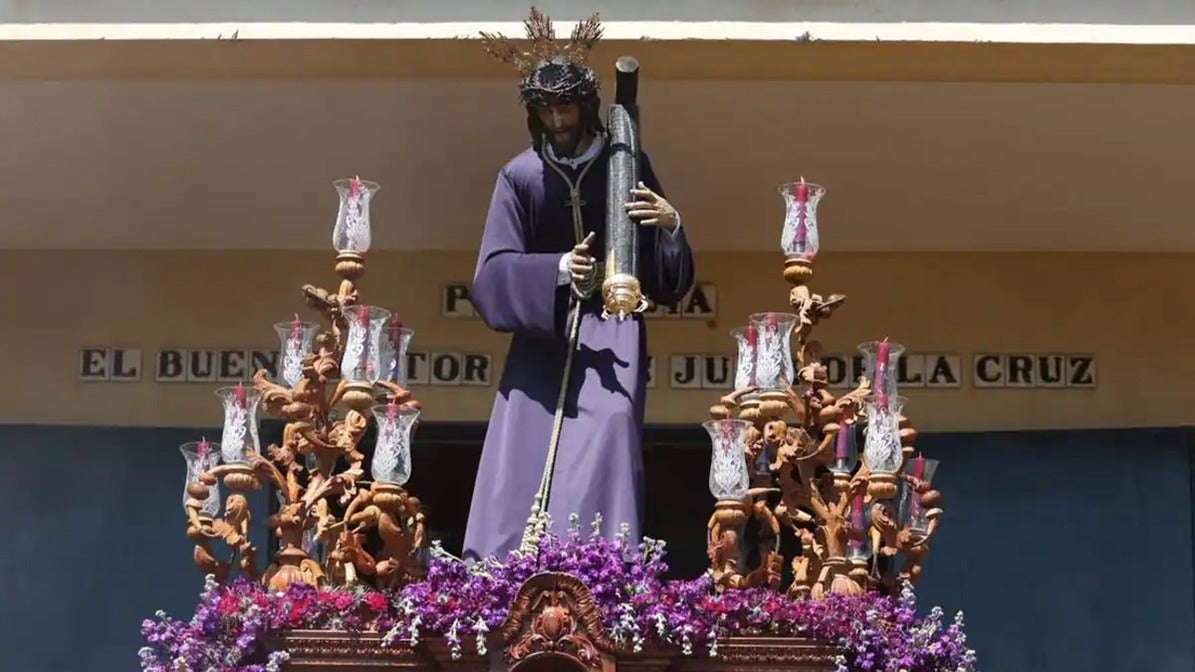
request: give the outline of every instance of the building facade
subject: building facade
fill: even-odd
[[[638,7],[569,1],[541,3],[565,33],[575,20],[600,9],[608,31],[593,60],[608,85],[615,57],[632,53],[642,62],[643,141],[697,252],[699,288],[682,305],[649,318],[653,376],[648,403],[648,470],[657,490],[647,531],[670,540],[676,554],[699,555],[708,459],[699,424],[733,375],[731,330],[753,312],[786,307],[778,246],[783,208],[775,186],[802,176],[826,186],[815,290],[849,295],[848,304],[817,331],[839,380],[853,376],[855,343],[888,336],[908,348],[902,387],[926,454],[938,458],[948,514],[918,591],[923,602],[965,612],[985,670],[1187,671],[1195,664],[1191,394],[1195,231],[1186,222],[1195,97],[1195,11],[1187,3],[873,2],[694,2]],[[364,291],[415,330],[411,372],[425,410],[414,466],[448,522],[468,503],[472,473],[507,342],[474,317],[466,296],[496,168],[528,142],[511,72],[488,59],[475,38],[479,30],[520,34],[524,3],[133,3],[0,3],[1,125],[8,161],[0,162],[0,276],[17,298],[0,328],[9,383],[0,387],[1,501],[15,536],[0,557],[0,669],[117,671],[134,665],[138,623],[159,608],[184,613],[199,590],[178,508],[183,469],[176,445],[218,430],[217,382],[242,380],[278,346],[271,326],[301,309],[301,284],[331,285],[332,179],[358,174],[381,183]],[[693,521],[666,512],[679,506],[698,511]]]

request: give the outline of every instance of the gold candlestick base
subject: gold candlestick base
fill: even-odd
[[[603,318],[614,316],[621,320],[636,312],[640,312],[646,308],[646,303],[638,279],[629,274],[616,274],[606,278],[602,285],[602,291],[604,306]]]

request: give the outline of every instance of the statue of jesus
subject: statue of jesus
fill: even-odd
[[[602,33],[596,15],[578,25],[568,43],[557,43],[549,20],[533,8],[526,28],[533,48],[523,54],[505,37],[484,35],[489,53],[520,67],[522,97],[532,144],[500,169],[485,224],[470,297],[475,309],[489,329],[513,334],[489,423],[475,485],[464,545],[464,559],[504,558],[507,553],[534,542],[550,519],[553,534],[562,534],[570,516],[605,520],[601,533],[612,538],[623,525],[633,544],[640,536],[643,496],[641,441],[647,373],[646,328],[641,313],[623,320],[603,319],[600,293],[607,192],[607,141],[599,113],[598,80],[585,58]],[[644,294],[657,304],[673,304],[690,291],[695,263],[676,210],[665,198],[646,155],[642,156],[640,184],[624,207],[639,224],[639,277]]]

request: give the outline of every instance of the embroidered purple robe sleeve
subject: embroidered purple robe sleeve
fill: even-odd
[[[493,330],[527,336],[547,338],[556,337],[566,305],[567,295],[557,282],[560,253],[530,253],[527,239],[528,213],[505,172],[501,172],[497,180],[484,228],[480,252],[470,295],[473,306],[486,325]]]
[[[639,276],[644,294],[654,302],[661,305],[673,305],[683,298],[692,288],[694,281],[694,263],[693,254],[682,226],[674,232],[667,231],[659,227],[641,227],[639,236],[640,254]],[[645,153],[642,157],[641,178],[646,186],[656,193],[665,196],[648,158]]]

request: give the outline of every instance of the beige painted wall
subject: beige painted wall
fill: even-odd
[[[960,389],[908,391],[910,415],[922,429],[947,430],[1172,425],[1195,424],[1189,391],[1195,365],[1190,345],[1195,325],[1186,288],[1195,284],[1195,268],[1189,255],[1113,255],[826,254],[819,260],[815,290],[849,294],[850,302],[817,332],[828,351],[845,352],[861,341],[887,335],[914,351],[962,354],[964,378]],[[332,253],[175,252],[171,253],[0,251],[0,276],[13,298],[0,329],[10,383],[0,388],[1,422],[166,426],[219,424],[220,412],[208,384],[155,383],[151,357],[161,347],[275,347],[271,324],[304,309],[297,288],[306,281],[333,287]],[[678,391],[667,386],[667,353],[734,351],[726,332],[757,310],[785,310],[786,291],[776,254],[700,254],[700,279],[718,286],[718,320],[653,320],[649,337],[660,383],[649,395],[650,422],[699,423],[717,391]],[[440,317],[440,285],[471,277],[474,255],[457,253],[387,254],[371,256],[363,286],[365,300],[396,309],[416,332],[413,350],[490,352],[500,367],[506,338],[488,332],[481,322]],[[1099,378],[1096,390],[975,389],[969,375],[970,354],[981,352],[1091,352],[1098,356]],[[139,383],[82,383],[77,380],[78,350],[91,344],[142,347],[147,371]],[[420,387],[428,419],[482,420],[487,416],[494,388]]]

